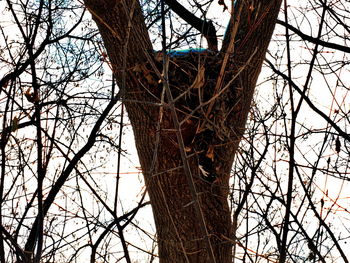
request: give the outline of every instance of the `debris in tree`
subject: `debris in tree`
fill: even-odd
[[[209,177],[209,175],[210,173],[204,170],[203,166],[199,164],[199,169],[202,174],[205,178]]]
[[[227,9],[228,11],[228,8],[224,1],[225,0],[218,0],[218,4],[223,6],[223,11],[224,13]]]
[[[31,92],[31,90],[29,87],[24,94],[27,100],[32,103],[38,102],[40,100],[39,97],[38,93],[34,91],[35,92]]]

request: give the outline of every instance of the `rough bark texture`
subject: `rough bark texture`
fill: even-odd
[[[233,261],[231,251],[233,242],[231,215],[227,202],[230,171],[237,148],[244,131],[245,125],[256,83],[275,24],[281,0],[259,1],[237,1],[236,10],[236,18],[240,18],[234,46],[234,50],[227,50],[230,54],[209,52],[191,53],[182,57],[173,57],[169,64],[169,84],[176,102],[177,115],[181,123],[181,133],[185,144],[185,148],[209,235],[216,262],[224,263]],[[162,72],[160,58],[152,49],[138,0],[96,0],[84,0],[98,26],[121,90],[132,126],[134,130],[136,145],[152,205],[157,231],[160,262],[165,263],[197,262],[212,263],[205,234],[199,224],[200,220],[197,216],[184,170],[169,108],[159,106],[163,86],[155,72],[155,68]],[[226,57],[228,57],[223,76],[218,76]],[[207,177],[203,175],[200,166],[208,173]],[[216,84],[221,77],[221,85]]]

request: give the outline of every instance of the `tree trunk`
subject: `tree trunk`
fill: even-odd
[[[136,145],[152,206],[157,232],[160,263],[170,263],[193,262],[210,263],[217,262],[224,263],[232,261],[232,247],[234,240],[231,221],[231,212],[228,205],[229,182],[230,172],[236,150],[243,134],[255,86],[275,24],[281,0],[252,1],[237,1],[235,13],[230,25],[231,36],[224,41],[224,52],[218,53],[211,52],[191,53],[181,57],[171,57],[169,64],[169,86],[175,102],[170,101],[168,96],[162,104],[163,85],[157,72],[162,72],[161,56],[153,51],[138,0],[115,1],[109,0],[85,0],[85,4],[91,13],[99,28],[123,97],[134,132]],[[174,105],[180,128],[178,136],[175,118],[175,125],[172,105]],[[190,185],[193,179],[195,189]]]

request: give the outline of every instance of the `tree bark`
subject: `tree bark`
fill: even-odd
[[[157,72],[163,72],[159,56],[152,48],[138,0],[96,0],[84,0],[99,28],[134,131],[136,145],[152,206],[157,232],[160,263],[186,262],[219,263],[232,262],[232,247],[234,240],[230,211],[227,200],[229,192],[229,177],[235,154],[244,131],[256,83],[275,24],[281,0],[252,1],[237,1],[233,18],[230,25],[230,36],[224,42],[224,52],[215,52],[190,53],[182,57],[171,57],[169,64],[169,86],[175,100],[174,104],[180,124],[181,134],[185,147],[180,147],[171,112],[172,101],[166,100],[162,104],[163,85]],[[199,218],[192,190],[188,182],[189,175],[194,182],[203,218]],[[184,172],[184,164],[181,151],[186,154],[186,160],[190,168],[190,174]],[[204,218],[206,231],[202,228],[200,223]]]

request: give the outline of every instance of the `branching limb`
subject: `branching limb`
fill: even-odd
[[[315,38],[306,34],[305,34],[298,29],[287,23],[285,21],[277,20],[277,24],[279,24],[287,28],[295,33],[302,39],[308,41],[312,43],[317,44],[324,47],[333,49],[341,51],[348,53],[350,53],[350,47],[345,46],[330,42],[324,41],[318,38]]]
[[[208,21],[204,19],[201,19],[197,17],[178,2],[175,0],[165,0],[165,3],[180,17],[193,27],[203,34],[207,41],[209,50],[216,51],[218,50],[218,44],[217,39],[216,30],[212,22],[213,21]]]
[[[316,107],[312,101],[308,98],[297,84],[286,75],[277,69],[273,64],[273,63],[266,59],[265,60],[274,72],[283,78],[291,83],[293,88],[300,94],[309,107],[325,120],[338,132],[340,136],[349,141],[350,141],[350,135],[348,134],[344,131],[332,120],[324,113],[318,108]]]

